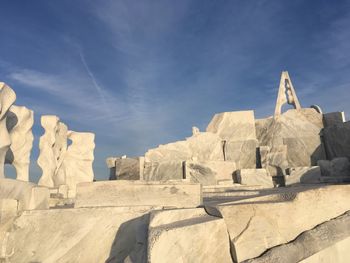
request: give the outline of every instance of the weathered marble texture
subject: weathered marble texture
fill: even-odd
[[[229,239],[225,224],[223,219],[208,215],[202,207],[197,209],[182,209],[163,211],[157,211],[151,212],[150,218],[150,222],[148,230],[148,262],[152,262],[156,263],[161,262],[226,262],[232,262],[228,239]]]
[[[156,148],[148,150],[145,155],[145,161],[148,162],[176,161],[182,161],[195,159],[196,160],[224,160],[223,151],[223,146],[222,141],[218,135],[208,132],[201,132],[186,139],[186,141],[180,141],[160,146]]]
[[[239,141],[252,140],[256,139],[254,111],[238,111],[234,112],[226,112],[215,114],[213,118],[207,127],[206,131],[214,133],[219,135],[221,139],[228,141]]]
[[[256,168],[256,152],[258,143],[257,140],[248,140],[244,141],[226,141],[224,145],[225,159],[225,161],[232,161],[236,163],[236,165],[237,169],[241,169]]]
[[[119,206],[145,206],[182,208],[189,207],[196,207],[202,204],[201,184],[185,182],[179,183],[181,182],[150,182],[123,180],[116,180],[114,181],[106,181],[83,183],[78,184],[75,207],[86,207]]]
[[[332,159],[338,157],[346,157],[350,159],[350,121],[348,121],[343,123],[331,126],[324,128],[323,132],[323,136],[325,144],[325,146],[327,154],[327,159],[331,160]]]
[[[146,162],[145,165],[142,179],[146,181],[159,181],[163,182],[171,180],[180,180],[184,179],[183,162],[181,161],[164,161],[160,162]]]
[[[11,140],[11,144],[10,148],[7,152],[5,162],[13,165],[16,170],[16,180],[29,181],[29,169],[31,149],[32,149],[34,137],[32,132],[32,128],[34,123],[34,115],[33,111],[23,106],[12,105],[9,110],[7,118],[7,128],[9,132]]]
[[[117,157],[115,158],[107,158],[107,165],[110,169],[111,174],[110,175],[109,180],[140,180],[141,178],[141,169],[140,159],[139,157],[133,158],[128,157],[124,158]]]
[[[39,147],[40,153],[37,162],[39,166],[42,170],[42,175],[38,183],[40,185],[49,187],[53,187],[55,186],[53,178],[56,171],[56,167],[57,162],[55,154],[53,148],[55,144],[56,138],[56,133],[58,132],[59,118],[53,115],[45,115],[41,117],[41,125],[44,129],[44,134],[40,138],[39,143]]]
[[[262,186],[266,188],[273,188],[274,186],[271,176],[267,173],[266,169],[241,169],[236,172],[236,173],[234,177],[235,178],[235,182],[243,185]]]
[[[0,178],[5,178],[4,171],[5,157],[7,152],[10,147],[11,143],[11,138],[7,129],[6,121],[8,114],[10,108],[15,101],[16,99],[16,95],[15,93],[9,86],[2,82],[0,82]]]
[[[283,138],[283,144],[287,146],[287,159],[289,167],[313,166],[317,165],[317,161],[326,159],[326,156],[323,144],[322,145],[320,137],[316,136],[311,137],[293,138]]]
[[[289,189],[294,191],[283,194],[244,199],[234,202],[225,202],[218,204],[205,206],[206,210],[209,214],[220,216],[224,219],[227,226],[231,242],[231,252],[236,262],[240,262],[249,259],[257,257],[263,253],[268,249],[280,244],[288,243],[294,239],[301,233],[342,214],[350,210],[350,185],[331,185],[308,189],[295,187]]]
[[[53,262],[57,263],[78,262],[92,262],[96,263],[115,262],[146,262],[147,258],[146,254],[147,250],[147,229],[149,218],[147,214],[152,208],[150,207],[108,207],[100,208],[56,209],[33,211],[25,211],[18,217],[14,223],[14,230],[9,232],[7,245],[4,247],[4,238],[0,235],[0,247],[6,248],[6,254],[10,254],[13,250],[13,255],[9,258],[9,262],[23,263],[34,262]]]
[[[350,238],[350,212],[348,212],[343,215],[332,219],[321,224],[310,230],[308,230],[299,235],[296,239],[286,244],[282,244],[272,248],[261,256],[251,260],[246,261],[246,263],[260,263],[281,262],[286,263],[305,262],[309,262],[309,260],[303,261],[302,260],[306,259],[313,255],[321,252],[338,243],[345,239]],[[334,257],[326,257],[331,261],[323,261],[321,256],[317,262],[340,262]],[[338,256],[342,257],[342,254],[334,253]],[[336,251],[328,251],[333,253],[338,250],[333,248]],[[346,243],[350,245],[350,242]]]
[[[285,174],[285,170],[288,168],[289,164],[288,165],[287,150],[287,146],[285,145],[278,145],[280,146],[275,146],[269,150],[269,151],[266,155],[266,167],[262,167],[267,169],[266,170],[270,176],[282,176]]]
[[[311,184],[320,183],[321,171],[319,166],[309,166],[305,167],[293,167],[288,169],[286,175],[284,175],[284,179],[285,183],[286,186],[303,183],[301,184]]]
[[[236,170],[236,163],[229,161],[209,161],[205,162],[191,161],[185,161],[185,178],[190,180],[191,182],[195,182],[200,183],[203,185],[215,185],[220,183],[224,181],[233,183],[233,174]]]
[[[63,161],[62,168],[65,174],[66,182],[69,188],[69,197],[74,197],[76,192],[76,185],[81,182],[92,182],[94,178],[93,168],[92,166],[94,158],[94,151],[95,145],[94,141],[95,135],[92,133],[82,132],[68,131],[67,135],[69,140],[71,140],[71,145],[69,145]]]

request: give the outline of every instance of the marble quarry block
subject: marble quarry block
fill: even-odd
[[[224,161],[223,146],[222,139],[218,135],[208,132],[201,132],[186,139],[186,141],[179,141],[174,143],[170,143],[165,145],[161,145],[157,148],[151,149],[146,152],[145,157],[146,162],[178,161],[193,160],[213,160]]]
[[[323,136],[325,144],[325,147],[327,155],[327,159],[331,160],[332,159],[338,157],[345,157],[350,158],[350,121],[324,128],[323,132]]]
[[[183,162],[181,161],[163,161],[161,162],[145,162],[144,170],[142,180],[149,181],[159,181],[164,182],[174,180],[181,180],[185,178],[184,171]]]
[[[56,134],[58,130],[59,120],[58,116],[50,115],[45,115],[41,117],[41,125],[44,129],[44,134],[40,138],[39,143],[39,147],[40,153],[37,162],[39,166],[42,170],[42,175],[38,183],[39,185],[49,187],[55,187],[53,178],[56,170],[56,162],[57,162],[55,154],[53,150],[56,138]]]
[[[244,141],[226,141],[224,145],[225,159],[225,161],[232,161],[236,163],[237,169],[239,169],[256,168],[256,164],[257,160],[256,158],[257,144],[258,146],[257,140],[248,140]]]
[[[6,122],[6,125],[10,135],[11,143],[10,149],[7,151],[6,156],[5,162],[13,165],[16,171],[16,180],[29,181],[29,172],[30,156],[34,138],[32,131],[34,120],[34,115],[33,111],[23,106],[12,105],[9,110]]]
[[[15,101],[16,99],[16,95],[15,93],[9,86],[2,82],[0,82],[0,178],[4,178],[5,177],[4,172],[4,167],[6,154],[11,144],[11,138],[7,128],[7,118],[9,111],[10,108]]]
[[[229,181],[233,184],[233,173],[237,170],[235,162],[225,161],[209,161],[205,162],[187,161],[185,163],[185,178],[190,180],[192,182],[200,183],[203,185],[215,185],[221,182],[225,181]]]
[[[95,145],[94,140],[95,136],[93,133],[83,132],[68,131],[67,135],[69,140],[72,142],[68,147],[63,161],[62,168],[65,174],[66,182],[69,188],[68,197],[74,197],[76,193],[76,184],[83,182],[92,182],[94,178],[93,168],[92,166],[94,158],[94,151]]]
[[[350,177],[350,162],[348,158],[344,157],[340,157],[338,158],[334,158],[332,161],[324,160],[319,161],[318,164],[320,167],[322,176],[339,177]]]
[[[140,158],[137,157],[133,158],[128,157],[124,158],[116,157],[118,158],[107,159],[107,162],[111,162],[108,166],[111,170],[110,180],[140,180]],[[114,174],[111,173],[114,171]]]
[[[326,159],[324,147],[321,141],[320,137],[313,136],[313,137],[286,138],[283,138],[283,144],[287,146],[287,158],[289,167],[313,166],[317,165],[317,161]]]
[[[148,233],[148,262],[225,262],[232,262],[228,239],[229,239],[224,220],[219,218],[208,215],[202,207],[197,209],[182,209],[163,211],[155,211],[151,212]]]
[[[252,259],[245,262],[250,263],[257,263],[280,262],[289,263],[298,262],[316,262],[314,263],[323,262],[342,262],[341,259],[346,260],[344,263],[348,261],[350,254],[349,252],[347,252],[350,245],[350,213],[348,212],[344,214],[323,223],[310,230],[308,230],[299,235],[296,239],[286,244],[282,244],[271,249],[258,258]],[[340,250],[339,244],[344,240],[349,240],[344,244],[344,248]],[[319,255],[322,253],[327,255]],[[311,259],[315,257],[315,261]],[[342,251],[344,253],[338,253]]]
[[[327,113],[323,114],[323,121],[324,127],[329,127],[335,125],[344,123],[346,121],[345,118],[345,113],[343,112],[330,112],[332,113]]]
[[[0,199],[0,223],[4,223],[5,222],[9,219],[14,217],[17,216],[18,208],[18,201],[15,199]]]
[[[25,210],[44,209],[48,209],[49,205],[48,203],[49,195],[49,189],[45,187],[40,187],[32,183],[27,182],[23,181],[3,178],[4,179],[0,179],[0,199],[13,199],[18,200],[18,210]]]
[[[264,119],[259,119],[255,121],[257,137],[260,146],[268,146],[271,148],[283,144],[283,138],[307,138],[314,137],[319,138],[321,131],[323,128],[322,114],[321,114],[310,108],[303,108],[299,110],[291,109],[280,115],[276,118],[271,117]]]
[[[289,168],[287,169],[287,173],[284,177],[285,184],[286,186],[303,183],[304,184],[309,184],[320,183],[321,171],[319,166],[309,166],[305,167],[295,167]]]
[[[274,186],[271,176],[269,176],[266,170],[267,169],[241,169],[236,172],[236,173],[234,177],[235,178],[235,182],[243,185],[262,186],[268,188],[273,188]]]
[[[11,262],[21,263],[36,262],[55,262],[59,263],[68,262],[92,262],[96,263],[113,262],[146,262],[147,258],[147,230],[149,218],[147,214],[151,208],[149,207],[101,207],[97,208],[55,209],[36,211],[25,211],[16,219],[15,223],[16,227],[8,235],[8,241],[5,247],[4,239],[0,239],[0,246],[6,248],[8,255],[12,250],[14,253],[10,258]]]
[[[267,161],[268,154],[270,151],[270,147],[268,146],[259,146],[258,149],[257,168],[267,168],[268,160]]]
[[[285,145],[280,145],[274,147],[270,149],[266,156],[266,169],[269,175],[272,176],[282,176],[285,174],[285,170],[289,167],[287,156],[287,146]]]
[[[232,203],[226,202],[219,204],[205,206],[207,213],[222,217],[225,221],[229,234],[231,242],[231,252],[236,262],[241,262],[245,260],[254,258],[259,256],[267,250],[280,244],[288,243],[293,240],[301,233],[311,229],[322,223],[331,219],[337,217],[350,210],[350,185],[328,185],[306,189],[295,187],[295,192],[291,192],[272,195],[268,198],[263,196],[249,199],[243,199]]]
[[[77,187],[77,192],[75,206],[76,208],[83,207],[121,206],[153,206],[158,207],[162,206],[167,207],[175,207],[179,208],[196,207],[202,204],[201,184],[182,182],[171,183],[149,182],[121,180],[117,180],[115,181],[104,181],[88,183],[80,183]]]
[[[252,140],[256,139],[254,111],[238,111],[234,112],[226,112],[215,114],[213,118],[207,127],[206,131],[213,133],[218,134],[222,140],[229,141],[241,141]]]

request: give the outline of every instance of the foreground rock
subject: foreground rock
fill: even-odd
[[[102,262],[123,262],[127,257],[134,262],[145,262],[146,256],[146,252],[148,216],[144,215],[149,211],[148,207],[129,208],[117,207],[107,207],[109,208],[69,209],[62,209],[29,211],[24,212],[14,223],[13,227],[8,230],[8,237],[5,245],[4,240],[1,236],[1,247],[6,250],[6,255],[12,255],[7,258],[8,262],[16,262],[20,263],[35,262]]]
[[[183,182],[163,183],[150,183],[139,181],[128,181],[118,180],[116,181],[105,181],[89,183],[82,183],[78,185],[75,206],[76,208],[83,207],[119,206],[142,206],[175,207],[179,208],[190,207],[196,207],[202,204],[201,184]]]
[[[148,234],[148,262],[210,262],[232,262],[230,254],[229,239],[225,223],[223,219],[214,217],[207,214],[203,208],[197,209],[188,209],[161,211],[155,211],[151,213]]]
[[[299,262],[304,259],[306,259],[332,246],[345,239],[350,238],[350,212],[347,213],[317,226],[313,229],[305,232],[300,235],[294,240],[287,244],[280,245],[269,250],[260,257],[252,260],[248,260],[247,263],[260,263],[279,262],[290,263]],[[340,261],[332,261],[336,263]],[[309,260],[304,261],[309,263]]]
[[[299,234],[316,226],[319,224],[338,216],[350,210],[350,185],[340,185],[338,186],[328,186],[312,189],[299,188],[295,192],[291,192],[284,194],[248,199],[238,202],[218,204],[213,206],[207,206],[206,211],[211,214],[222,216],[226,223],[229,232],[231,243],[231,252],[235,260],[239,262],[259,256],[265,251],[270,248],[283,243],[287,243],[296,238]]]

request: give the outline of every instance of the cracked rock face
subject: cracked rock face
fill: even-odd
[[[282,243],[286,243],[294,239],[301,233],[306,230],[310,229],[323,222],[329,220],[342,214],[350,209],[350,204],[348,201],[350,197],[350,185],[339,185],[337,186],[329,186],[295,192],[291,192],[287,194],[273,195],[265,197],[259,197],[236,202],[219,204],[211,207],[206,207],[206,210],[211,214],[221,215],[225,221],[229,232],[231,243],[231,252],[237,262],[240,262],[252,258],[257,257],[270,248]],[[334,202],[334,196],[337,196],[337,202]]]

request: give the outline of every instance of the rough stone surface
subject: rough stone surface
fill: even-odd
[[[5,178],[4,171],[5,157],[7,152],[10,147],[11,143],[11,138],[9,133],[7,129],[6,118],[7,120],[8,113],[11,106],[15,101],[16,99],[16,95],[15,93],[9,86],[2,82],[0,82],[0,178]]]
[[[215,114],[213,118],[207,127],[206,131],[218,134],[223,140],[230,141],[239,141],[254,140],[256,139],[254,111],[237,111],[235,112],[226,112]]]
[[[53,177],[53,181],[55,186],[59,186],[65,184],[66,184],[66,173],[65,169],[61,169],[65,156],[66,158],[67,150],[67,149],[68,127],[64,124],[65,123],[59,122],[57,126],[57,130],[55,136],[55,142],[53,147],[52,148],[53,153],[55,158],[55,166],[56,166]]]
[[[225,161],[232,161],[236,163],[236,165],[237,169],[256,168],[256,156],[257,140],[248,140],[244,141],[226,141],[224,145],[225,157]]]
[[[24,212],[14,223],[13,227],[9,230],[9,234],[5,248],[7,254],[13,254],[7,259],[11,262],[25,263],[30,262],[115,262],[123,262],[128,258],[133,262],[146,262],[148,216],[144,215],[151,209],[148,207],[135,207],[131,208],[123,207],[107,207],[105,208],[56,209],[31,211]],[[4,247],[4,239],[0,239],[0,246]]]
[[[228,161],[214,161],[202,162],[186,161],[185,166],[185,175],[186,179],[188,179],[192,182],[197,182],[203,185],[213,185],[218,184],[223,181],[228,181],[233,183],[233,174],[236,170],[236,163]]]
[[[350,177],[350,162],[348,158],[344,157],[339,157],[341,158],[334,158],[332,161],[324,160],[319,161],[318,164],[320,167],[322,176],[337,177]]]
[[[324,147],[321,142],[320,137],[314,136],[313,137],[291,138],[283,138],[283,144],[287,146],[287,158],[289,167],[313,166],[316,165],[318,160],[322,160],[326,159]]]
[[[76,184],[83,182],[92,182],[94,177],[93,169],[92,165],[94,158],[94,150],[95,146],[94,139],[95,135],[92,133],[88,133],[69,131],[68,134],[68,139],[72,141],[72,144],[68,148],[62,165],[62,169],[64,169],[66,179],[66,183],[69,188],[68,197],[74,197],[76,193]]]
[[[115,161],[115,172],[114,177],[110,176],[110,180],[117,180],[115,179],[122,180],[140,180],[140,162],[139,158],[130,158],[126,157],[128,158],[116,158]]]
[[[323,131],[323,136],[327,155],[327,159],[331,160],[332,159],[338,157],[345,157],[350,158],[350,121],[328,127],[326,127]]]
[[[296,187],[298,191],[266,197],[259,197],[228,203],[206,206],[206,211],[210,214],[223,216],[229,232],[231,243],[231,252],[235,260],[239,262],[260,256],[265,251],[270,248],[283,243],[287,243],[296,238],[299,234],[316,226],[326,221],[341,215],[350,209],[350,185],[339,185],[335,186],[325,186],[308,190]]]
[[[344,112],[333,112],[329,113],[323,114],[323,121],[324,127],[329,127],[334,125],[341,124],[344,122],[345,122],[345,116]]]
[[[266,155],[266,169],[269,175],[272,176],[282,176],[285,174],[285,170],[288,168],[289,164],[288,165],[287,150],[287,146],[285,145],[280,145],[272,148]]]
[[[320,167],[318,166],[315,166],[311,167],[297,167],[289,168],[288,170],[288,174],[284,176],[286,186],[302,183],[302,184],[306,184],[311,183],[311,184],[320,182],[321,172]]]
[[[117,180],[115,181],[105,181],[89,183],[82,183],[78,185],[75,206],[77,208],[82,207],[115,206],[138,206],[142,205],[153,206],[176,207],[180,208],[189,207],[196,207],[202,204],[202,200],[201,185],[193,183],[158,183],[154,182],[150,183],[137,181],[131,181]]]
[[[160,181],[165,182],[171,180],[179,180],[184,179],[183,168],[183,162],[181,161],[165,161],[161,162],[146,162],[145,165],[143,175],[143,180],[148,181]]]
[[[186,139],[186,141],[180,141],[163,145],[153,149],[148,150],[145,155],[145,162],[153,162],[174,161],[197,160],[217,160],[224,161],[223,144],[221,139],[218,135],[208,132],[201,132]]]
[[[299,262],[310,257],[311,256],[323,250],[327,250],[327,248],[347,238],[350,238],[350,212],[349,212],[317,226],[313,229],[306,231],[301,234],[294,240],[286,244],[283,244],[270,249],[260,257],[247,261],[247,263],[260,263],[277,262],[290,263]],[[334,259],[326,262],[339,262]],[[307,260],[303,262],[309,262]]]
[[[49,195],[49,189],[44,187],[39,187],[35,184],[23,181],[16,180],[10,179],[0,179],[0,199],[15,199],[19,201],[18,209],[21,210],[44,209],[48,209],[49,205],[48,203]]]
[[[0,223],[2,223],[9,219],[9,218],[14,217],[17,215],[18,207],[18,201],[14,199],[0,199]]]
[[[5,162],[13,165],[16,170],[16,180],[29,181],[29,171],[30,155],[33,144],[34,136],[33,138],[32,128],[34,121],[34,114],[32,110],[30,110],[23,106],[12,105],[8,113],[6,126],[10,134],[11,142],[10,148],[6,154],[6,158]]]
[[[270,147],[268,146],[259,146],[258,150],[259,152],[259,159],[257,161],[257,168],[267,168],[268,163],[268,159],[267,158],[270,151]]]
[[[350,243],[350,237],[347,238],[315,254],[310,257],[299,262],[304,263],[316,263],[325,262],[323,263],[329,262],[344,263],[348,263],[349,261],[350,255],[349,251]]]
[[[207,215],[202,207],[197,209],[186,209],[162,211],[155,211],[151,213],[148,234],[148,262],[232,262],[230,254],[229,239],[225,224],[223,219]]]
[[[236,175],[235,182],[239,183],[243,185],[258,185],[263,186],[269,188],[273,188],[274,186],[271,176],[268,175],[266,169],[241,169],[236,172]]]

